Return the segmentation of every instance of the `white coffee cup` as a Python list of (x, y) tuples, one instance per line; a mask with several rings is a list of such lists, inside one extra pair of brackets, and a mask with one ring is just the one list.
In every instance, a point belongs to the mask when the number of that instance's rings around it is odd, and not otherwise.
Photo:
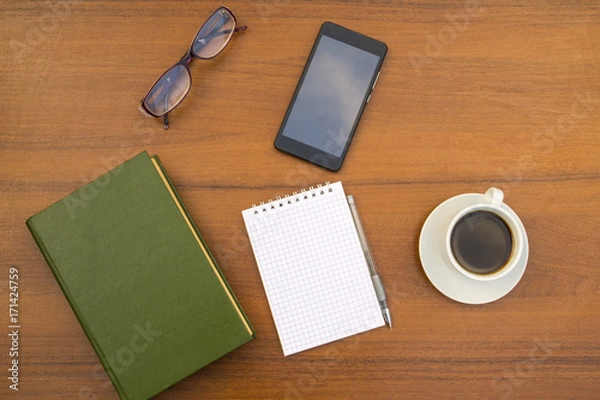
[[(450, 264), (461, 274), (471, 279), (479, 281), (492, 281), (503, 277), (512, 271), (522, 258), (527, 239), (526, 233), (523, 224), (515, 212), (503, 202), (504, 193), (499, 189), (493, 187), (488, 189), (480, 202), (462, 209), (452, 217), (450, 222), (446, 230), (445, 243), (445, 254)], [(504, 222), (510, 233), (511, 239), (511, 243), (510, 254), (502, 265), (491, 273), (478, 273), (470, 271), (457, 260), (461, 256), (455, 256), (452, 244), (452, 236), (456, 226), (464, 217), (469, 218), (477, 212), (485, 212), (477, 214), (482, 215), (486, 212), (490, 213), (499, 218)], [(471, 248), (472, 252), (480, 251), (475, 243)], [(485, 235), (478, 240), (480, 241), (488, 239)], [(498, 221), (492, 216), (488, 216), (493, 220)], [(482, 250), (487, 246), (481, 246)], [(466, 222), (460, 222), (462, 224)]]

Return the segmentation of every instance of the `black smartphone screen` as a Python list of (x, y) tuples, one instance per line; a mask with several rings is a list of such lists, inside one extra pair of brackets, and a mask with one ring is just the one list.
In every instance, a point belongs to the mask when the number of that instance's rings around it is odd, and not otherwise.
[(329, 22), (325, 22), (321, 28), (276, 139), (275, 146), (279, 149), (297, 156), (334, 171), (340, 168), (363, 110), (373, 88), (387, 48), (383, 43)]

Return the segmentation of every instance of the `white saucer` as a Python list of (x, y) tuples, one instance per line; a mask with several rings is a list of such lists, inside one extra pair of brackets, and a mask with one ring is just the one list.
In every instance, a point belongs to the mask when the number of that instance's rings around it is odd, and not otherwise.
[[(528, 243), (526, 234), (522, 225), (524, 241), (523, 251), (521, 259), (510, 273), (493, 281), (477, 281), (467, 277), (462, 274), (446, 261), (445, 249), (445, 232), (453, 216), (466, 207), (480, 203), (484, 199), (484, 194), (463, 194), (448, 199), (435, 208), (424, 223), (419, 240), (419, 250), (421, 262), (425, 273), (433, 285), (444, 295), (458, 302), (469, 304), (483, 304), (495, 301), (509, 293), (520, 280), (526, 268), (528, 257)], [(502, 207), (508, 212), (514, 214), (514, 211), (502, 202)]]

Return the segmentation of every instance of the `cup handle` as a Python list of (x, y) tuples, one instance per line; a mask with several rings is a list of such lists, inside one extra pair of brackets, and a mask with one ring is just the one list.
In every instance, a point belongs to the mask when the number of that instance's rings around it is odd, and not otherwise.
[(499, 189), (494, 187), (490, 187), (486, 192), (484, 197), (484, 201), (485, 203), (493, 205), (498, 206), (502, 203), (504, 194), (503, 194), (502, 190)]

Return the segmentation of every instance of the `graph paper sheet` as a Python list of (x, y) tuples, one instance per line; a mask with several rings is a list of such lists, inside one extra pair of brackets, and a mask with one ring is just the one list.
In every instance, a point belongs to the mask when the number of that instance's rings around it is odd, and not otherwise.
[(341, 181), (311, 189), (242, 211), (242, 213), (282, 347), (285, 356), (385, 325), (352, 216)]

